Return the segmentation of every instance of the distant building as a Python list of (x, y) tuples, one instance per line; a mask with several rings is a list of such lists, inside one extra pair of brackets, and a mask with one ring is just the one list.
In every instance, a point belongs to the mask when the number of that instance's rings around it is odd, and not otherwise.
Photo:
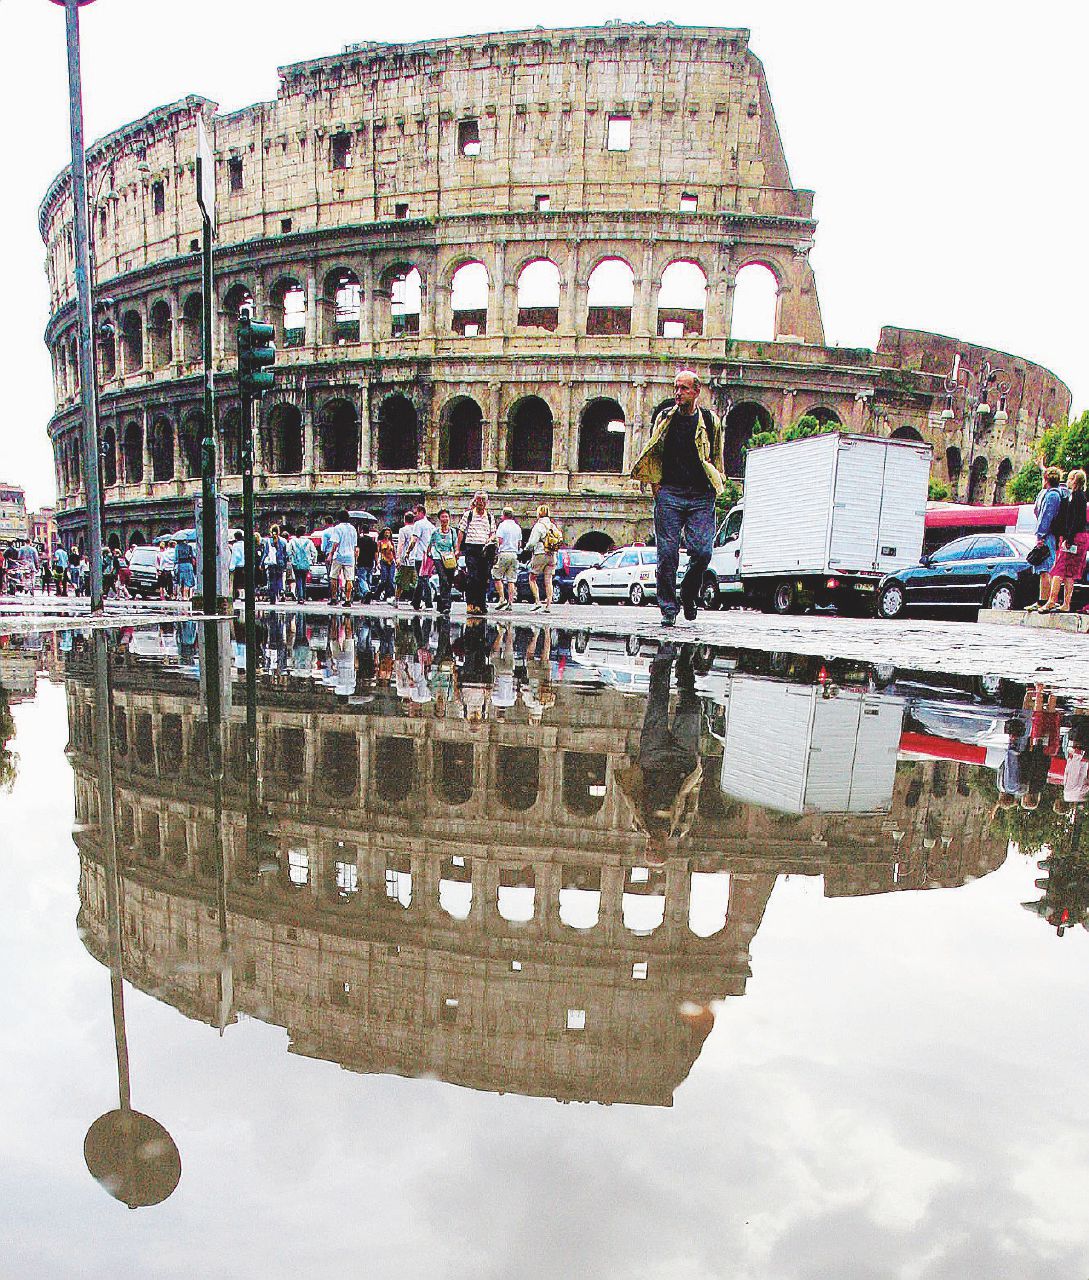
[(20, 486), (11, 484), (0, 484), (0, 543), (7, 543), (19, 539), (27, 539), (29, 531), (24, 489)]
[(28, 518), (30, 539), (44, 547), (47, 553), (51, 556), (57, 541), (56, 516), (55, 508), (46, 507), (30, 514)]

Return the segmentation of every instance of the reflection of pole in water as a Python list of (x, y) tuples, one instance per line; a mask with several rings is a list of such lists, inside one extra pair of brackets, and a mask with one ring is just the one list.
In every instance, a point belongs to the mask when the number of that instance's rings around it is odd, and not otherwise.
[(113, 751), (107, 639), (103, 630), (96, 630), (92, 638), (95, 674), (95, 718), (99, 781), (99, 826), (103, 850), (107, 911), (107, 939), (110, 970), (112, 1007), (119, 1086), (119, 1108), (103, 1114), (91, 1125), (84, 1142), (84, 1159), (91, 1174), (110, 1194), (132, 1208), (154, 1205), (166, 1199), (175, 1190), (181, 1175), (180, 1154), (171, 1136), (157, 1120), (132, 1109), (127, 1039), (125, 1024), (122, 961), (121, 892), (114, 813)]
[(207, 758), (213, 805), (213, 833), (217, 896), (217, 910), (220, 935), (220, 958), (219, 975), (220, 995), (218, 1023), (221, 1035), (233, 1013), (233, 968), (227, 921), (227, 863), (223, 814), (224, 763), (225, 755), (225, 711), (231, 697), (228, 622), (208, 620), (202, 624), (203, 650), (201, 664), (202, 691), (207, 709)]

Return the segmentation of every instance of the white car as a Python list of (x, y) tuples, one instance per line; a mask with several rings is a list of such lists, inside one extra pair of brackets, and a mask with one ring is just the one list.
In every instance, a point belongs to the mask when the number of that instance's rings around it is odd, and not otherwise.
[(573, 582), (573, 596), (578, 603), (586, 604), (596, 600), (626, 600), (635, 605), (640, 605), (655, 597), (657, 554), (654, 546), (621, 547), (607, 555), (600, 563), (581, 572)]

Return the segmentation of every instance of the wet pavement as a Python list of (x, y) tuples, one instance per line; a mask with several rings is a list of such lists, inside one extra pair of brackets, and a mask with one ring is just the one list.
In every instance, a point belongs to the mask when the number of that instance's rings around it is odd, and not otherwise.
[(1089, 864), (1082, 818), (1089, 787), (1089, 688), (948, 662), (943, 669), (787, 649), (720, 645), (595, 627), (475, 624), (312, 611), (262, 613), (252, 665), (237, 624), (185, 621), (108, 630), (32, 632), (0, 639), (0, 811), (6, 952), (3, 1169), (4, 1273), (16, 1276), (278, 1276), (361, 1272), (379, 1277), (1031, 1277), (1087, 1275), (1089, 1146), (1082, 1094), (1089, 1037)]

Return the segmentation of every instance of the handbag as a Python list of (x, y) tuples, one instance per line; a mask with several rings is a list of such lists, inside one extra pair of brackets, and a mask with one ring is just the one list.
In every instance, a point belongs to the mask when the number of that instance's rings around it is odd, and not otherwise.
[(457, 560), (455, 556), (451, 551), (443, 554), (441, 558), (444, 569), (448, 572), (453, 572), (457, 566)]
[(1051, 550), (1047, 543), (1043, 541), (1039, 541), (1030, 549), (1026, 556), (1027, 563), (1034, 568), (1040, 567), (1051, 555)]
[(498, 554), (498, 545), (493, 541), (485, 545), (482, 559), (486, 569), (490, 571), (496, 562)]

